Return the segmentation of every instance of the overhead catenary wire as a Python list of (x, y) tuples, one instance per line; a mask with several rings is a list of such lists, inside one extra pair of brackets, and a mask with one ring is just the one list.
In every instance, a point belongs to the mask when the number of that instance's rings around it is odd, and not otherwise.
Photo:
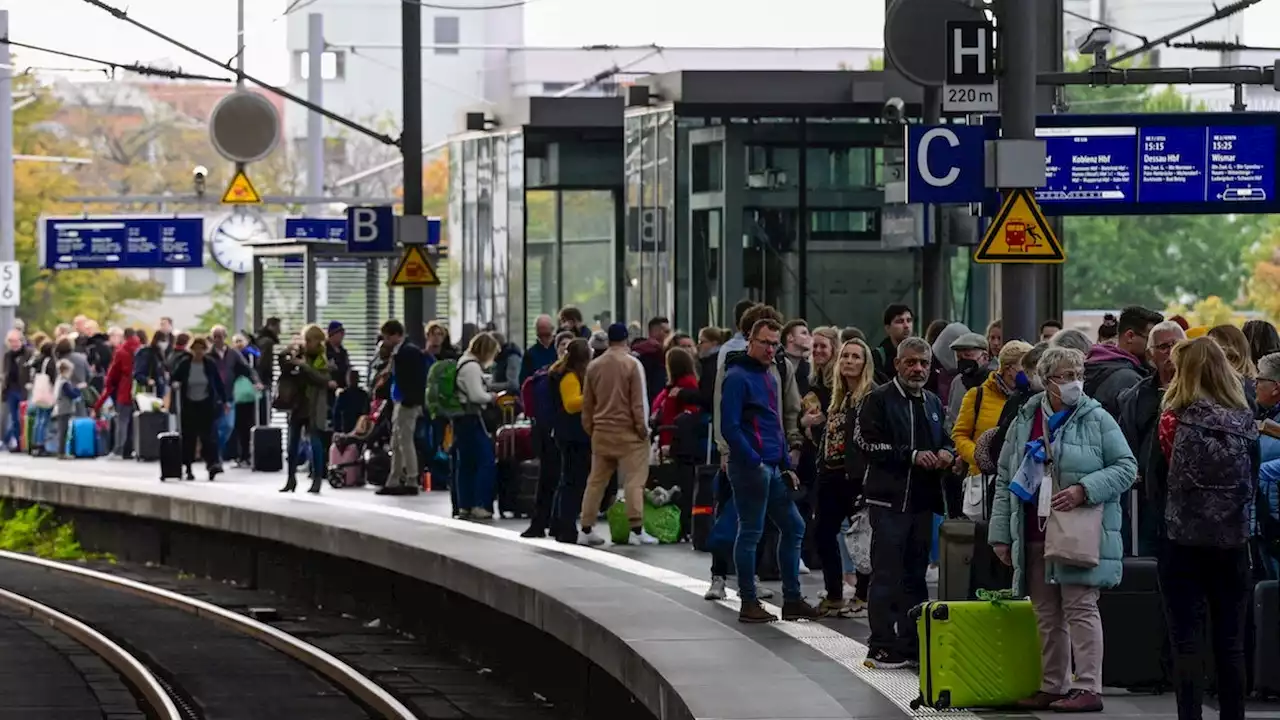
[[(386, 134), (363, 125), (308, 101), (301, 97), (246, 73), (242, 73), (243, 78), (265, 90), (320, 114), (332, 121), (391, 146), (400, 147), (400, 142)], [(237, 72), (229, 63), (223, 63), (209, 55), (146, 24), (131, 17), (127, 12), (99, 0), (82, 0), (108, 13), (117, 19), (126, 22), (195, 56), (228, 71)]]
[(0, 38), (0, 42), (11, 46), (71, 59), (102, 65), (112, 70), (125, 70), (140, 75), (162, 77), (173, 79), (196, 80), (218, 82), (233, 82), (230, 78), (191, 73), (178, 69), (159, 68), (134, 62), (130, 63), (117, 62), (37, 45), (20, 42), (5, 37)]

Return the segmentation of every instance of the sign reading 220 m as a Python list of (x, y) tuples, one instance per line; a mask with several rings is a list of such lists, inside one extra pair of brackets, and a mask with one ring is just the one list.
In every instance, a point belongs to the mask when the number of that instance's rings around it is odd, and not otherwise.
[(1186, 113), (1180, 114), (1106, 116), (1074, 115), (1040, 116), (1036, 133), (1046, 143), (1046, 185), (1034, 193), (1047, 215), (1211, 213), (1272, 213), (1280, 211), (1280, 199), (1276, 196), (1277, 142), (1280, 113), (1244, 113), (1226, 114)]

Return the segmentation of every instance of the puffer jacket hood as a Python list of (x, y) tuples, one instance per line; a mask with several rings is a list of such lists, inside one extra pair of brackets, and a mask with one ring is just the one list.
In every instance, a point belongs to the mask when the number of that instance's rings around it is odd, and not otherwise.
[(946, 370), (952, 373), (956, 371), (957, 364), (955, 352), (948, 346), (962, 335), (971, 331), (963, 322), (953, 322), (945, 327), (932, 345), (933, 358)]
[(1102, 363), (1108, 363), (1121, 362), (1130, 365), (1135, 369), (1141, 370), (1142, 365), (1141, 361), (1130, 353), (1115, 346), (1095, 344), (1086, 357), (1086, 365)]

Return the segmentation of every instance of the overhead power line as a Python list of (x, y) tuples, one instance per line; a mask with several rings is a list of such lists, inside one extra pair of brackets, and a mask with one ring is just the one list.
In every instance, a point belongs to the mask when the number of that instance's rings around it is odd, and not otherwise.
[(507, 9), (525, 6), (531, 4), (537, 0), (514, 0), (507, 2), (490, 5), (455, 5), (426, 2), (422, 0), (402, 0), (402, 2), (409, 3), (414, 3), (426, 8), (433, 9), (453, 11), (490, 11)]
[(0, 42), (11, 46), (49, 54), (61, 57), (102, 65), (113, 71), (118, 70), (125, 70), (140, 75), (162, 77), (173, 79), (196, 80), (219, 82), (233, 82), (230, 78), (188, 73), (180, 69), (169, 69), (134, 63), (122, 63), (16, 41), (7, 38), (0, 38)]
[[(288, 91), (245, 73), (242, 78), (268, 91), (307, 109), (318, 113), (330, 120), (385, 144), (396, 147), (401, 146), (399, 141), (387, 135), (337, 114)], [(125, 11), (98, 0), (83, 0), (87, 3), (107, 12), (116, 18), (136, 27), (185, 51), (221, 68), (233, 72), (237, 71), (228, 63), (224, 63), (203, 52), (152, 27), (133, 18)]]

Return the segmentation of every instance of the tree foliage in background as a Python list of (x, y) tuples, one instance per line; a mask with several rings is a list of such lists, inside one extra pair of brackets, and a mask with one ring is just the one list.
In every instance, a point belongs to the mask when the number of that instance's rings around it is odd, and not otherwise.
[(1228, 302), (1217, 296), (1209, 296), (1196, 302), (1190, 307), (1184, 304), (1176, 303), (1169, 305), (1163, 313), (1168, 318), (1180, 314), (1192, 327), (1199, 326), (1213, 327), (1219, 325), (1228, 324), (1241, 325), (1244, 319)]
[[(1065, 217), (1065, 241), (1069, 259), (1065, 266), (1065, 306), (1069, 309), (1119, 308), (1133, 303), (1156, 308), (1180, 301), (1194, 305), (1197, 298), (1239, 298), (1248, 271), (1241, 255), (1263, 235), (1269, 222), (1261, 215), (1224, 215), (1202, 216), (1151, 215), (1127, 216)], [(1068, 86), (1065, 90), (1070, 113), (1161, 113), (1202, 111), (1205, 106), (1170, 87), (1117, 86), (1097, 87)], [(1068, 59), (1068, 70), (1081, 71), (1089, 68), (1091, 59)]]
[[(14, 169), (15, 217), (15, 255), (21, 266), (21, 304), (17, 313), (33, 329), (47, 330), (80, 314), (94, 318), (104, 325), (120, 319), (129, 303), (156, 300), (162, 294), (160, 283), (111, 270), (50, 271), (39, 268), (39, 215), (75, 213), (83, 208), (62, 203), (62, 198), (82, 192), (77, 174), (55, 163), (17, 162)], [(12, 79), (14, 93), (35, 93), (38, 100), (15, 111), (14, 120), (14, 152), (20, 154), (45, 155), (77, 155), (80, 151), (40, 126), (57, 112), (59, 106), (27, 76), (19, 76)]]
[(1257, 244), (1245, 251), (1245, 262), (1250, 275), (1247, 286), (1248, 298), (1254, 308), (1262, 312), (1269, 319), (1280, 318), (1280, 229), (1273, 225)]

